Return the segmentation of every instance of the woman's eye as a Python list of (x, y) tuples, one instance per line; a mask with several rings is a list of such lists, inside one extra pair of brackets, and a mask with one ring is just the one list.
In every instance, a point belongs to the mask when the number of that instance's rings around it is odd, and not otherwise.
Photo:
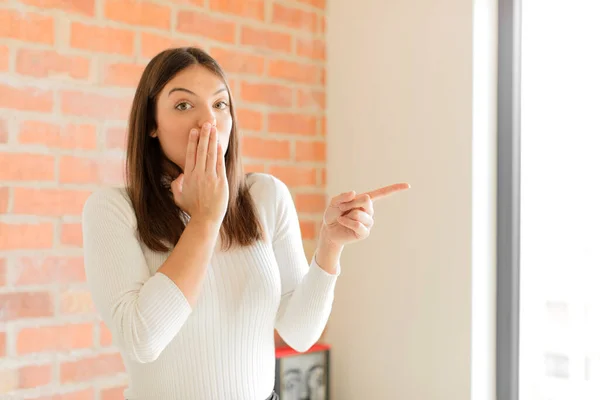
[(216, 106), (219, 109), (227, 109), (228, 107), (228, 103), (225, 102), (225, 101), (221, 101), (217, 103)]
[(181, 111), (184, 111), (189, 109), (192, 107), (190, 103), (187, 102), (183, 102), (176, 105), (175, 108)]

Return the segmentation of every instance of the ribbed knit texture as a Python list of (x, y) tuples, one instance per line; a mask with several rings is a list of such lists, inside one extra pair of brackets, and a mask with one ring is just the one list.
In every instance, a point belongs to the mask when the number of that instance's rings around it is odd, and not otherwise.
[(191, 306), (179, 289), (166, 275), (156, 272), (170, 254), (151, 251), (139, 241), (135, 230), (136, 220), (131, 204), (123, 188), (104, 188), (93, 193), (86, 203), (83, 212), (84, 259), (87, 278), (94, 302), (100, 314), (112, 333), (114, 342), (121, 352), (130, 380), (124, 395), (127, 400), (259, 400), (267, 398), (274, 388), (275, 352), (273, 330), (277, 329), (283, 339), (296, 350), (304, 351), (318, 340), (330, 315), (334, 294), (334, 288), (340, 269), (333, 275), (322, 270), (312, 258), (310, 265), (305, 258), (297, 213), (289, 189), (278, 179), (268, 174), (256, 173), (248, 177), (260, 220), (266, 230), (266, 239), (249, 247), (214, 252), (197, 303)]

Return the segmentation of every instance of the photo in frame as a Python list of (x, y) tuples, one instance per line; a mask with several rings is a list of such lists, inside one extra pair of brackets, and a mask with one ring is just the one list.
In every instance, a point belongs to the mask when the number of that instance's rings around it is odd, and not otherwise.
[(276, 347), (276, 367), (275, 392), (280, 396), (280, 400), (329, 400), (330, 384), (330, 345), (320, 343), (313, 346), (306, 352), (300, 353), (287, 346)]

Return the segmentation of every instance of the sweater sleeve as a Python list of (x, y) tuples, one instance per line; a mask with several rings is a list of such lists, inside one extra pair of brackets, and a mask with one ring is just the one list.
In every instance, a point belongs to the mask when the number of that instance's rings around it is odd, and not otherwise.
[(160, 273), (150, 274), (135, 228), (135, 215), (125, 194), (118, 189), (110, 188), (96, 191), (87, 199), (82, 215), (84, 262), (87, 280), (95, 307), (111, 332), (116, 343), (131, 359), (141, 363), (147, 363), (156, 360), (165, 348), (180, 330), (192, 311), (187, 299), (175, 284), (165, 275)]
[(276, 204), (275, 226), (272, 239), (274, 252), (280, 271), (282, 290), (282, 295), (275, 326), (280, 335), (289, 346), (300, 352), (308, 350), (321, 336), (331, 312), (334, 296), (334, 288), (341, 269), (338, 264), (335, 274), (329, 274), (317, 265), (315, 257), (308, 263), (304, 252), (298, 215), (290, 192), (285, 184), (274, 176)]

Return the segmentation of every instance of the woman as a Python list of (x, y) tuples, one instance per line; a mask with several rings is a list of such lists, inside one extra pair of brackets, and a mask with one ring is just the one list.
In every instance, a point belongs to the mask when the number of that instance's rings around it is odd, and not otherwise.
[[(195, 48), (168, 49), (152, 59), (144, 71), (135, 94), (129, 122), (127, 153), (127, 187), (96, 190), (88, 199), (83, 210), (84, 265), (94, 302), (123, 357), (130, 383), (124, 394), (127, 399), (198, 399), (249, 400), (276, 399), (273, 391), (275, 364), (273, 328), (292, 348), (303, 352), (318, 340), (329, 317), (342, 249), (346, 244), (366, 237), (373, 223), (372, 199), (367, 194), (358, 196), (353, 191), (334, 198), (325, 212), (317, 249), (310, 263), (305, 259), (297, 215), (289, 190), (279, 179), (263, 173), (243, 174), (240, 143), (231, 93), (221, 68), (207, 53)], [(375, 196), (399, 190), (407, 185), (395, 185), (376, 192)]]

